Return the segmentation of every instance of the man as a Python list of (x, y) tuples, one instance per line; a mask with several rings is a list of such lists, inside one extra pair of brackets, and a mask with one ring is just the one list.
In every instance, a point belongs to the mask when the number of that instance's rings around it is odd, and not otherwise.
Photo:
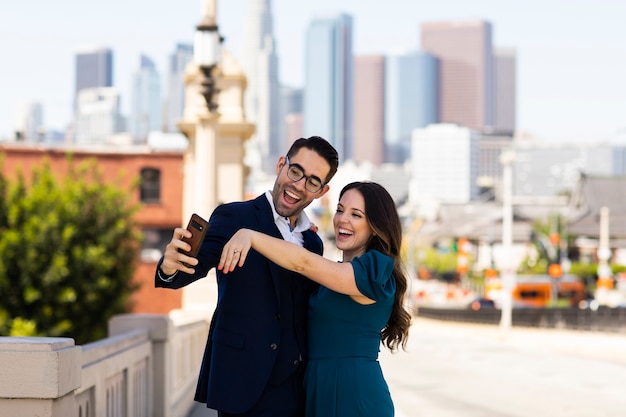
[[(318, 287), (315, 283), (277, 266), (253, 250), (248, 256), (245, 266), (225, 275), (217, 270), (218, 300), (212, 320), (196, 391), (195, 399), (218, 411), (220, 417), (242, 416), (251, 417), (287, 417), (304, 415), (304, 397), (302, 383), (303, 361), (306, 357), (306, 333), (308, 297)], [(180, 288), (204, 276), (218, 264), (223, 246), (239, 228), (249, 228), (291, 241), (319, 254), (323, 253), (321, 238), (311, 230), (311, 222), (303, 211), (313, 200), (322, 197), (329, 189), (328, 183), (338, 169), (338, 152), (323, 138), (314, 136), (296, 140), (286, 155), (279, 158), (276, 168), (277, 176), (272, 190), (250, 201), (225, 204), (216, 208), (210, 217), (208, 231), (196, 260), (181, 253), (177, 249), (190, 250), (189, 244), (180, 239), (191, 237), (191, 233), (184, 228), (176, 228), (156, 271), (155, 282), (156, 287)]]

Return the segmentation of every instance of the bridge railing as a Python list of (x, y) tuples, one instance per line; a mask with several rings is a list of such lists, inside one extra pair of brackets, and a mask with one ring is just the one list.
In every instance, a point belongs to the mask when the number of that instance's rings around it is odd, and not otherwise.
[(0, 337), (0, 415), (11, 417), (186, 417), (194, 405), (193, 396), (208, 331), (207, 317), (175, 317), (156, 315), (119, 315), (109, 321), (109, 338), (77, 347), (72, 338)]
[[(517, 308), (512, 310), (512, 326), (552, 328), (599, 332), (626, 333), (626, 308), (611, 308), (602, 306), (597, 309), (563, 308)], [(477, 311), (471, 309), (430, 307), (422, 306), (415, 309), (416, 315), (427, 318), (452, 321), (491, 324), (498, 324), (501, 319), (501, 310), (492, 308), (484, 308)]]

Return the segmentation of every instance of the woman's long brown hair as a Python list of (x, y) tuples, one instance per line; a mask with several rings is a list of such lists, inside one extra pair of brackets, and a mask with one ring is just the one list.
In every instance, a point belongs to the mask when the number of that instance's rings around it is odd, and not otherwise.
[(368, 243), (367, 250), (374, 249), (394, 259), (394, 266), (392, 274), (396, 282), (396, 290), (394, 303), (390, 318), (381, 335), (381, 339), (384, 345), (393, 352), (400, 346), (405, 350), (411, 321), (411, 315), (405, 307), (404, 300), (408, 285), (408, 278), (401, 259), (400, 253), (402, 238), (402, 226), (395, 203), (385, 188), (375, 182), (354, 182), (347, 185), (340, 191), (340, 199), (347, 190), (355, 189), (363, 196), (365, 204), (365, 216), (374, 234)]

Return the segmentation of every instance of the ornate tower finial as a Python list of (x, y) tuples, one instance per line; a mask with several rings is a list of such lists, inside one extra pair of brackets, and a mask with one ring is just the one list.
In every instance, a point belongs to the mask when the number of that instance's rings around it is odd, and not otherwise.
[(216, 8), (217, 0), (202, 0), (201, 5), (201, 14), (202, 18), (200, 22), (197, 27), (198, 30), (213, 30), (217, 31), (217, 22), (216, 20), (217, 12)]

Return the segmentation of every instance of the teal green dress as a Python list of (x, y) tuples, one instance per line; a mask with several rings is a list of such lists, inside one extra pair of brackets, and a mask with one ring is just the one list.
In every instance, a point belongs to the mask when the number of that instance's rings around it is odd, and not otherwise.
[(306, 417), (385, 417), (394, 415), (394, 406), (378, 360), (378, 355), (381, 343), (381, 330), (386, 326), (392, 310), (396, 286), (395, 280), (392, 275), (393, 259), (377, 251), (372, 250), (351, 261), (354, 270), (357, 286), (361, 293), (377, 302), (369, 305), (359, 304), (346, 295), (340, 294), (323, 287), (311, 296), (309, 304), (309, 361), (305, 372)]

